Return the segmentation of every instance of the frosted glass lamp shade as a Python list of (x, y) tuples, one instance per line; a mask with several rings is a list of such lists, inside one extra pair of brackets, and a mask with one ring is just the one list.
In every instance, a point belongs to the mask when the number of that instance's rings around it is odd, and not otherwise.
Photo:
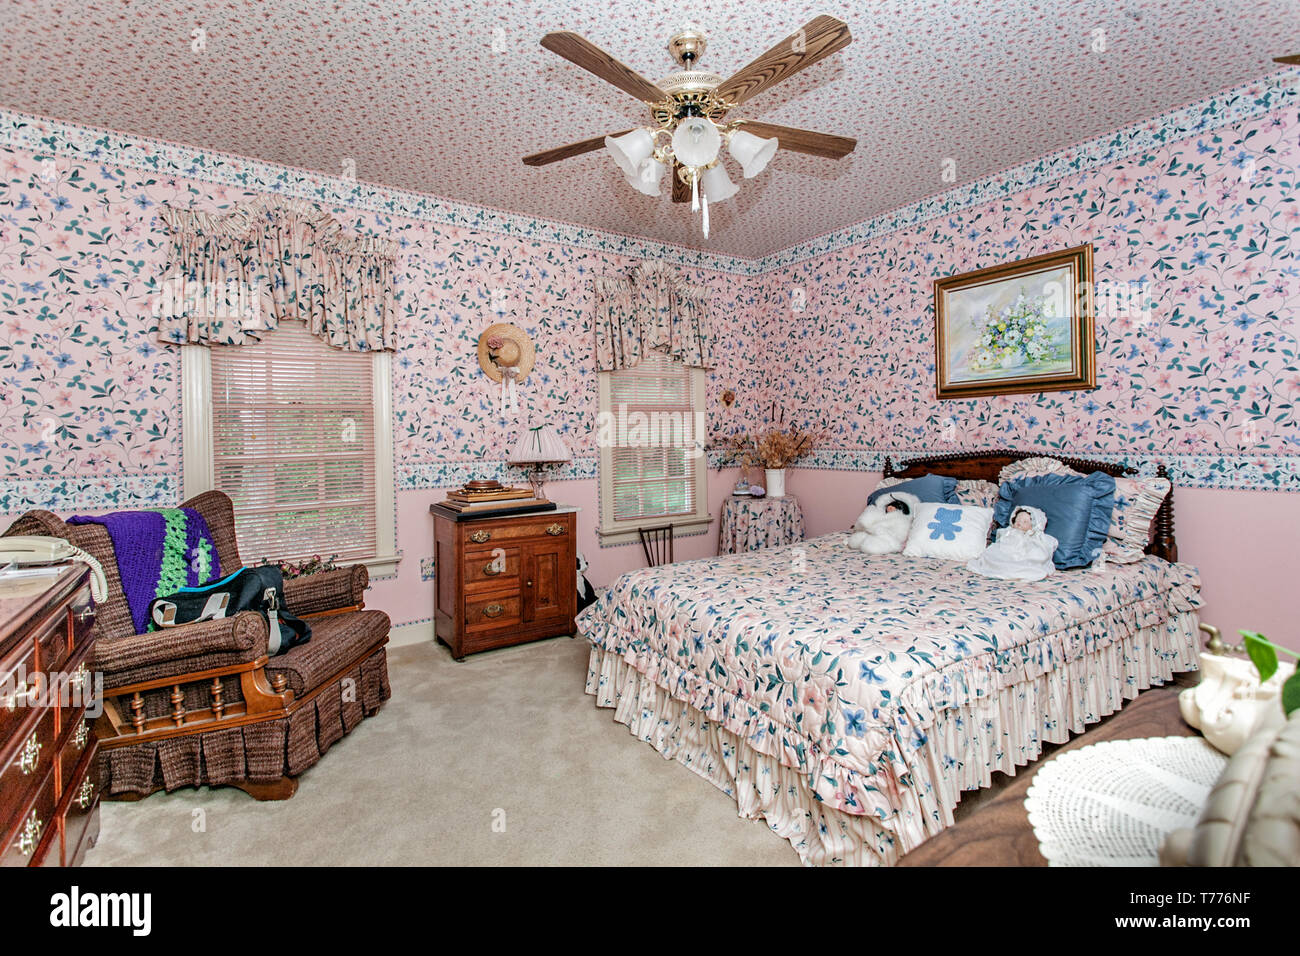
[(524, 428), (509, 459), (510, 463), (514, 464), (567, 462), (571, 460), (571, 453), (564, 441), (550, 424), (546, 424), (535, 427)]
[(605, 138), (605, 146), (625, 175), (631, 178), (636, 176), (638, 168), (644, 161), (651, 158), (654, 150), (654, 142), (651, 133), (645, 129), (637, 129), (621, 136)]
[(675, 159), (682, 165), (697, 167), (706, 166), (716, 158), (721, 146), (721, 137), (716, 125), (706, 118), (697, 116), (686, 118), (679, 123), (672, 137), (672, 146)]
[(737, 130), (730, 135), (729, 152), (741, 165), (745, 178), (751, 178), (759, 174), (771, 160), (779, 146), (779, 141), (775, 138), (762, 138), (743, 130)]
[(705, 173), (701, 181), (702, 189), (710, 204), (716, 204), (724, 201), (732, 197), (739, 191), (739, 187), (731, 181), (722, 165), (717, 165)]
[(657, 197), (661, 195), (659, 182), (665, 170), (665, 165), (651, 158), (642, 162), (634, 175), (626, 176), (627, 182), (636, 190), (648, 196)]

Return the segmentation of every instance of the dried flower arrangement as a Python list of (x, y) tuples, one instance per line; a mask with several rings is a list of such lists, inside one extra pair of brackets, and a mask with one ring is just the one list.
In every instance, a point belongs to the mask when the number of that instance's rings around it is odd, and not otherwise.
[(264, 566), (271, 565), (278, 566), (284, 578), (294, 578), (325, 571), (335, 570), (337, 566), (336, 561), (339, 555), (335, 554), (324, 560), (319, 554), (298, 562), (282, 561), (272, 562), (263, 556), (261, 563)]
[(723, 464), (739, 464), (746, 469), (755, 465), (774, 470), (786, 468), (811, 451), (826, 437), (824, 431), (786, 424), (784, 409), (778, 412), (774, 403), (771, 415), (772, 425), (755, 435), (741, 431), (715, 439), (711, 447), (720, 453)]

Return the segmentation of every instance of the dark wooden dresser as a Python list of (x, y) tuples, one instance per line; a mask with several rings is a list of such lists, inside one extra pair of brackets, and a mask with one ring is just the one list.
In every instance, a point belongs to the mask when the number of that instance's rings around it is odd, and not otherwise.
[(89, 570), (76, 563), (60, 570), (56, 576), (0, 579), (0, 832), (3, 836), (0, 865), (78, 865), (99, 834), (99, 795), (95, 768), (96, 744), (93, 726), (94, 710), (87, 716), (87, 704), (95, 699), (92, 670), (94, 609), (89, 589)]
[(576, 511), (556, 511), (455, 521), (434, 506), (436, 579), (435, 630), (438, 639), (449, 646), (457, 661), (473, 653), (550, 637), (573, 634), (576, 605)]

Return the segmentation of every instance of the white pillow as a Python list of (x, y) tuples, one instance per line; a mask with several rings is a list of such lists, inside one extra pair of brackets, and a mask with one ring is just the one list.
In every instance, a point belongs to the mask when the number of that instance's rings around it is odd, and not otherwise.
[(921, 503), (918, 508), (903, 553), (911, 557), (931, 557), (964, 562), (975, 558), (985, 550), (993, 516), (993, 508), (935, 503)]

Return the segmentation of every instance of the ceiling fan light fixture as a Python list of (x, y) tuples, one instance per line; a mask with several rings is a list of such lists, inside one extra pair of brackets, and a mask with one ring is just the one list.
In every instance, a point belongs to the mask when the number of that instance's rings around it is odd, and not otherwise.
[(729, 153), (740, 163), (745, 178), (752, 178), (763, 171), (775, 154), (779, 146), (778, 138), (762, 138), (743, 130), (736, 130), (730, 134)]
[(732, 197), (739, 191), (739, 187), (731, 181), (725, 169), (719, 164), (705, 172), (701, 180), (702, 191), (710, 204), (715, 204), (723, 202)]
[(717, 158), (721, 145), (721, 136), (715, 124), (705, 117), (691, 116), (680, 121), (672, 137), (672, 152), (677, 161), (684, 166), (699, 167), (707, 166)]
[(628, 184), (638, 191), (648, 196), (657, 197), (661, 196), (660, 181), (666, 169), (663, 164), (652, 158), (648, 158), (640, 164), (635, 174), (626, 176)]
[(641, 128), (617, 137), (605, 137), (605, 146), (619, 167), (629, 179), (637, 178), (640, 165), (652, 157), (654, 150), (654, 140), (649, 130)]

